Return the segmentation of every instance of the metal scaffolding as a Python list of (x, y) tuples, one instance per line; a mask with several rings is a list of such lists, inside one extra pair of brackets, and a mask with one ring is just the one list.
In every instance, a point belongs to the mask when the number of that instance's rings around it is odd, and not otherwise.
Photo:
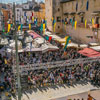
[[(46, 69), (50, 68), (48, 69), (52, 68), (56, 68), (70, 66), (79, 64), (92, 63), (98, 61), (100, 61), (100, 57), (94, 57), (92, 58), (86, 58), (74, 59), (59, 61), (53, 62), (43, 63), (29, 64), (25, 65), (21, 65), (19, 66), (20, 70), (20, 74), (21, 73), (25, 71), (38, 70), (42, 69)], [(13, 66), (14, 71), (12, 72), (16, 73), (16, 66)]]

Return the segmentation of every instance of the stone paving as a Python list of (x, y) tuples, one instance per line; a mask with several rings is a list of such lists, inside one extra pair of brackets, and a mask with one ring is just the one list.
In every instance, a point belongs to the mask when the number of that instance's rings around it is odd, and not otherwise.
[(82, 93), (87, 92), (91, 90), (98, 89), (100, 89), (100, 88), (95, 87), (89, 83), (87, 84), (82, 85), (80, 84), (76, 85), (73, 87), (69, 87), (65, 85), (61, 85), (56, 87), (57, 86), (52, 86), (52, 88), (44, 88), (40, 89), (40, 88), (36, 90), (31, 90), (24, 92), (24, 93), (21, 100), (54, 100), (56, 98), (66, 97), (66, 96)]

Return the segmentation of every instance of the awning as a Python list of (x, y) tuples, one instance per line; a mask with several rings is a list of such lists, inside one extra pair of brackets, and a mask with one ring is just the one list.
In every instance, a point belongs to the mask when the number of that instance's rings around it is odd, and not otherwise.
[(72, 12), (68, 14), (72, 15), (75, 15), (77, 13), (75, 12)]
[(96, 15), (100, 14), (100, 11), (94, 11), (94, 12), (90, 14), (95, 15)]
[(50, 44), (43, 44), (41, 48), (43, 53), (49, 51), (51, 51), (52, 49), (52, 51), (60, 49), (56, 46), (54, 46)]
[(100, 46), (96, 46), (92, 47), (89, 47), (92, 49), (96, 51), (100, 51)]
[(87, 48), (89, 46), (85, 44), (81, 44), (80, 47), (81, 48)]
[(90, 46), (98, 46), (100, 44), (98, 43), (89, 43)]
[(76, 14), (81, 15), (85, 14), (85, 12), (81, 12), (83, 11), (79, 12)]
[(69, 15), (69, 13), (67, 12), (65, 13), (63, 14), (65, 15)]
[(100, 52), (98, 52), (90, 48), (86, 48), (77, 52), (79, 52), (79, 53), (85, 56), (90, 57), (100, 57)]

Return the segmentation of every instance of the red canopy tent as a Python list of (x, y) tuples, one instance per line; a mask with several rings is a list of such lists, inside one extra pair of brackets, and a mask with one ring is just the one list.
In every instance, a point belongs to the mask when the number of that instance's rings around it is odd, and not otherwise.
[(79, 52), (79, 53), (85, 56), (90, 57), (100, 57), (100, 52), (98, 52), (90, 48), (86, 48), (77, 52)]

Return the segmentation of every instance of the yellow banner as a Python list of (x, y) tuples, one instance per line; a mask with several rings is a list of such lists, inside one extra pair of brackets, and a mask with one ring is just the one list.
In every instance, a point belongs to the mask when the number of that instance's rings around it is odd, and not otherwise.
[(43, 31), (45, 28), (45, 22), (43, 25)]
[(20, 24), (18, 27), (18, 32), (20, 30), (21, 26)]
[(32, 22), (34, 22), (34, 17), (32, 17)]
[(94, 25), (94, 19), (92, 17), (92, 25)]
[(29, 30), (31, 30), (31, 24), (29, 24)]
[(85, 29), (87, 25), (87, 20), (85, 20)]
[(8, 32), (10, 32), (11, 24), (8, 24)]
[(75, 21), (75, 31), (77, 26), (77, 21)]
[(54, 27), (54, 31), (55, 33), (56, 24), (55, 22)]

